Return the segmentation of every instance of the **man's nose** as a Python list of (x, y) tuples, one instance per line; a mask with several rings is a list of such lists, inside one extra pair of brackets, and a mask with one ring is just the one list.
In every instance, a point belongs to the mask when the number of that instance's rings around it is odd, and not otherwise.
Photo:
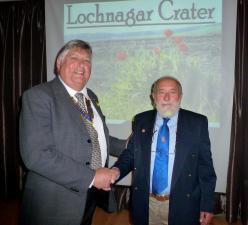
[(170, 98), (169, 93), (165, 93), (164, 96), (164, 100), (169, 100)]
[(84, 69), (84, 61), (81, 60), (79, 63), (79, 65), (80, 69)]

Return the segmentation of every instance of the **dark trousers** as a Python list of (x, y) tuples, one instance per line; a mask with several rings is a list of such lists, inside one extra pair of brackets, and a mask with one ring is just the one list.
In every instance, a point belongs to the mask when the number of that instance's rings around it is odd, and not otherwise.
[[(110, 205), (109, 198), (109, 193), (108, 191), (98, 190), (98, 189), (94, 187), (90, 187), (92, 188), (88, 189), (85, 207), (84, 215), (82, 220), (81, 225), (91, 225), (93, 217), (96, 207), (97, 206), (103, 209), (108, 212), (109, 212), (109, 203)], [(110, 210), (113, 211), (114, 211), (114, 209)]]
[(85, 207), (84, 215), (82, 220), (81, 225), (91, 225), (92, 223), (93, 216), (97, 205), (97, 199), (99, 190), (94, 187), (93, 187), (88, 190), (86, 202)]

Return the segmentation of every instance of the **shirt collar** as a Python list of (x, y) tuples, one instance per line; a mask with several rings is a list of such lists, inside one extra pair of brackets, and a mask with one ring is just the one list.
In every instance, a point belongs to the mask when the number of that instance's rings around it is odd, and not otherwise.
[[(168, 126), (177, 124), (178, 119), (179, 109), (170, 119), (168, 122)], [(162, 124), (163, 119), (159, 113), (157, 111), (156, 121), (160, 121), (158, 122)]]
[(66, 89), (70, 96), (74, 98), (76, 101), (77, 99), (75, 98), (75, 94), (79, 92), (84, 94), (84, 97), (85, 95), (88, 99), (87, 89), (86, 85), (81, 91), (77, 91), (68, 86), (61, 78), (62, 77), (58, 76), (59, 79)]

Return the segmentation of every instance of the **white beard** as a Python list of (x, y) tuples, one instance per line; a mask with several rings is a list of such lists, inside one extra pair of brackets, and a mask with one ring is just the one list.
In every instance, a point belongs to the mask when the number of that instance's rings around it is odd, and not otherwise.
[(170, 118), (174, 116), (179, 110), (180, 106), (180, 102), (178, 102), (178, 104), (174, 106), (170, 109), (167, 109), (163, 107), (161, 107), (158, 105), (156, 105), (156, 108), (158, 112), (162, 118)]

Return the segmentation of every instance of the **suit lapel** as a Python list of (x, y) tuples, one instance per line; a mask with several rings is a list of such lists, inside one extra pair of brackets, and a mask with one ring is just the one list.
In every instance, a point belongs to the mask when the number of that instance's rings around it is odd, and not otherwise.
[[(103, 125), (105, 135), (107, 144), (107, 150), (108, 152), (109, 154), (109, 137), (108, 139), (109, 135), (109, 131), (105, 122), (105, 117), (102, 112), (97, 98), (96, 97), (92, 92), (93, 91), (89, 91), (89, 89), (87, 89), (87, 93), (91, 101), (98, 113), (101, 118)], [(108, 155), (109, 155), (108, 153), (107, 155), (107, 162), (109, 157)]]
[(184, 164), (186, 157), (187, 153), (184, 140), (186, 138), (187, 140), (187, 137), (185, 137), (185, 129), (187, 129), (187, 120), (185, 117), (185, 115), (183, 109), (180, 109), (179, 111), (177, 128), (176, 139), (175, 154), (175, 158), (174, 162), (172, 179), (171, 184), (171, 191), (173, 191), (173, 189), (181, 172), (184, 168)]
[(84, 132), (87, 131), (85, 126), (83, 122), (82, 121), (80, 114), (73, 102), (73, 100), (70, 96), (66, 89), (58, 78), (55, 78), (52, 83), (54, 92), (55, 92), (55, 96), (59, 102), (63, 105), (70, 116), (72, 123), (74, 123), (76, 127), (77, 127), (88, 135), (88, 132)]
[(87, 90), (87, 93), (90, 99), (98, 113), (103, 121), (104, 121), (105, 118), (104, 115), (103, 115), (99, 105), (99, 102), (98, 101), (92, 93), (92, 92)]
[(94, 106), (98, 113), (101, 118), (101, 119), (103, 123), (105, 133), (106, 137), (108, 134), (108, 129), (105, 122), (105, 117), (102, 112), (99, 104), (98, 99), (96, 99), (96, 98), (92, 93), (91, 91), (87, 91), (89, 97)]
[(157, 111), (156, 110), (152, 110), (150, 114), (148, 114), (143, 121), (144, 121), (139, 128), (140, 129), (136, 132), (140, 132), (139, 133), (138, 137), (140, 137), (140, 142), (139, 140), (140, 146), (140, 155), (138, 158), (142, 160), (138, 163), (143, 166), (145, 179), (147, 187), (151, 186), (150, 185), (150, 173), (151, 153), (151, 149), (152, 141), (154, 133), (154, 127), (156, 116)]
[[(150, 152), (151, 151), (151, 147), (154, 130), (154, 126), (156, 117), (156, 111), (154, 110), (146, 119), (143, 124), (142, 124), (140, 129), (141, 141), (142, 148), (145, 149)], [(150, 154), (145, 154), (148, 155)]]

